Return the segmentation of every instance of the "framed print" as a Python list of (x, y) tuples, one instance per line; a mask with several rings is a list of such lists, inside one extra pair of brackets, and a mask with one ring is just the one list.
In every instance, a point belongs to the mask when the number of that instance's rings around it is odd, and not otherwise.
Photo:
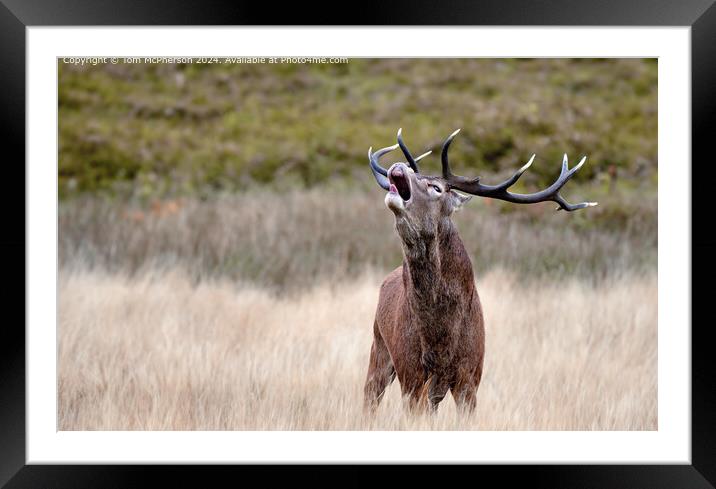
[[(350, 26), (323, 13), (317, 16), (226, 4), (207, 9), (149, 3), (140, 7), (5, 1), (2, 5), (4, 142), (19, 153), (6, 166), (27, 194), (5, 197), (8, 206), (26, 202), (23, 232), (8, 233), (2, 244), (8, 253), (25, 254), (24, 288), (7, 283), (4, 295), (18, 306), (25, 290), (24, 322), (9, 323), (2, 358), (2, 481), (10, 487), (91, 487), (104, 477), (133, 486), (149, 472), (164, 476), (174, 464), (221, 464), (224, 471), (262, 471), (254, 464), (462, 464), (466, 470), (545, 487), (712, 487), (716, 478), (713, 416), (716, 400), (703, 306), (711, 273), (707, 205), (692, 202), (708, 184), (706, 145), (715, 102), (716, 9), (710, 1), (609, 4), (514, 2), (360, 8)], [(375, 467), (351, 468), (358, 482), (381, 476)], [(439, 466), (416, 471), (422, 479), (442, 480)], [(368, 16), (401, 26), (371, 25)]]

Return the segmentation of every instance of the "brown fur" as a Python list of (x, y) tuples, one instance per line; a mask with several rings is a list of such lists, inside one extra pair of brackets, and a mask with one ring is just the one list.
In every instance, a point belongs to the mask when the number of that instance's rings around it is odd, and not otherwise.
[[(403, 264), (388, 275), (381, 287), (374, 327), (374, 337), (364, 392), (366, 407), (375, 409), (387, 387), (397, 375), (403, 395), (407, 397), (412, 408), (424, 409), (428, 405), (434, 410), (450, 389), (459, 408), (471, 410), (475, 407), (477, 389), (481, 380), (484, 352), (484, 324), (481, 306), (475, 286), (472, 265), (450, 215), (465, 199), (449, 190), (442, 180), (415, 174), (403, 165), (402, 169), (410, 179), (412, 194), (404, 208), (387, 203), (396, 216), (396, 229), (402, 241), (404, 256)], [(436, 183), (444, 191), (429, 193), (427, 187)]]

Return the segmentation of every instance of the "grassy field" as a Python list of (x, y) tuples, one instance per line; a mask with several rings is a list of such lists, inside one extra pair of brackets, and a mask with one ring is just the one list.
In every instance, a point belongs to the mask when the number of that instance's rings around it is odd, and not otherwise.
[(656, 429), (656, 347), (657, 343), (656, 220), (653, 202), (642, 196), (625, 206), (634, 210), (616, 224), (608, 203), (581, 214), (556, 213), (549, 204), (508, 212), (476, 199), (454, 217), (474, 263), (487, 321), (487, 358), (475, 416), (458, 419), (449, 398), (435, 419), (410, 416), (401, 409), (398, 385), (392, 386), (377, 418), (365, 418), (359, 409), (379, 284), (385, 273), (401, 262), (400, 246), (379, 188), (369, 193), (309, 191), (230, 196), (209, 201), (183, 200), (158, 201), (147, 207), (97, 199), (73, 200), (60, 206), (59, 415), (61, 429), (590, 429), (601, 430)]
[[(59, 65), (59, 405), (60, 430), (107, 429), (210, 430), (323, 429), (650, 430), (657, 429), (657, 64), (656, 60), (502, 59), (377, 59), (333, 65)], [(504, 179), (537, 152), (535, 162), (513, 190), (534, 191), (555, 179), (565, 151), (574, 163), (585, 153), (588, 162), (562, 192), (569, 201), (599, 201), (599, 206), (575, 213), (555, 212), (553, 203), (522, 206), (477, 197), (453, 217), (473, 264), (486, 316), (486, 360), (475, 414), (460, 418), (448, 397), (435, 417), (413, 416), (402, 410), (398, 384), (392, 385), (376, 417), (367, 417), (360, 411), (375, 309), (381, 278), (402, 262), (402, 251), (388, 210), (367, 166), (367, 148), (393, 144), (398, 126), (415, 153), (436, 148), (457, 127), (464, 128), (450, 151), (455, 171), (494, 182)], [(433, 155), (420, 163), (424, 173), (438, 173), (440, 157)]]
[[(321, 280), (339, 281), (354, 277), (369, 269), (388, 271), (402, 263), (402, 251), (393, 226), (393, 218), (383, 203), (383, 191), (376, 186), (365, 192), (329, 190), (291, 191), (280, 194), (263, 190), (202, 200), (196, 198), (159, 200), (146, 205), (93, 198), (63, 202), (59, 210), (59, 263), (65, 270), (95, 270), (123, 274), (180, 270), (196, 282), (208, 278), (223, 277), (282, 292), (306, 288)], [(648, 193), (599, 194), (596, 188), (593, 193), (564, 192), (571, 197), (602, 201), (598, 207), (575, 213), (555, 212), (551, 203), (528, 206), (511, 205), (475, 198), (453, 217), (479, 275), (497, 266), (518, 271), (523, 277), (553, 280), (576, 277), (593, 282), (614, 275), (655, 270), (657, 249), (656, 195)]]
[(402, 409), (398, 382), (391, 385), (376, 416), (364, 416), (361, 405), (380, 275), (369, 274), (342, 284), (322, 283), (291, 297), (279, 297), (254, 286), (221, 280), (204, 281), (195, 286), (183, 273), (146, 274), (130, 279), (99, 273), (62, 273), (60, 284), (59, 430), (411, 430), (657, 430), (657, 286), (654, 274), (609, 280), (595, 287), (574, 279), (536, 285), (524, 284), (513, 273), (495, 270), (477, 280), (486, 315), (487, 350), (484, 374), (474, 415), (459, 417), (449, 395), (435, 417), (410, 415)]

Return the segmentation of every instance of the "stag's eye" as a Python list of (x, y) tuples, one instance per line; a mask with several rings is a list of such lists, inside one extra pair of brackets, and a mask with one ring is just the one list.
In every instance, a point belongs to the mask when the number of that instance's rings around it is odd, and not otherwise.
[(437, 193), (441, 193), (442, 191), (442, 190), (439, 186), (431, 184), (430, 187), (432, 187)]

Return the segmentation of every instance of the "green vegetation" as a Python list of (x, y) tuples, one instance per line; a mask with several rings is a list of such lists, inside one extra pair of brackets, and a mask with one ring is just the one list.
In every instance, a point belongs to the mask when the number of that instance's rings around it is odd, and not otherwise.
[[(59, 192), (62, 199), (84, 194), (146, 198), (214, 195), (218, 192), (244, 191), (258, 184), (282, 189), (320, 185), (341, 187), (374, 185), (367, 167), (366, 149), (394, 144), (397, 127), (403, 127), (406, 140), (415, 153), (438, 149), (443, 139), (458, 126), (464, 129), (451, 151), (456, 170), (469, 175), (502, 176), (525, 162), (535, 152), (538, 159), (520, 184), (523, 190), (548, 183), (558, 172), (562, 154), (567, 152), (574, 163), (584, 153), (590, 158), (572, 185), (605, 186), (616, 170), (619, 185), (632, 190), (638, 185), (655, 189), (657, 160), (657, 60), (623, 59), (354, 59), (344, 64), (327, 65), (305, 64), (270, 65), (128, 64), (85, 66), (59, 64)], [(423, 163), (426, 173), (439, 171), (436, 155)]]

